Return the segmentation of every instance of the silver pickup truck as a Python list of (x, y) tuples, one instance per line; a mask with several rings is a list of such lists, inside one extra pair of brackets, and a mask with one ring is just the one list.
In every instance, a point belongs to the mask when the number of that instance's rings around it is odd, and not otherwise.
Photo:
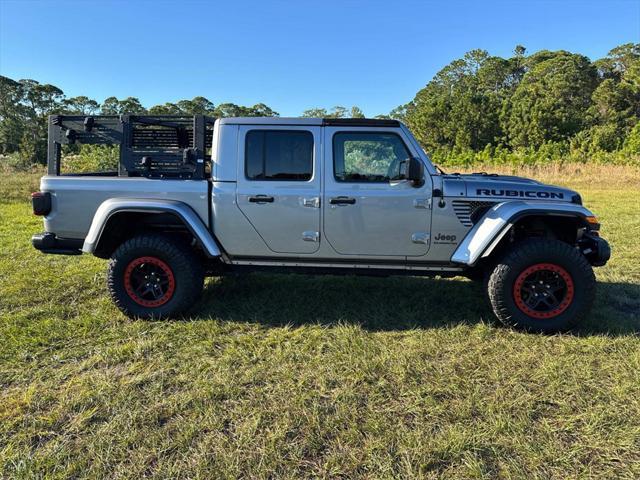
[[(34, 213), (44, 216), (45, 233), (32, 237), (33, 246), (44, 253), (74, 254), (87, 253), (109, 260), (108, 289), (117, 307), (131, 317), (158, 318), (179, 315), (195, 303), (201, 293), (204, 277), (244, 271), (266, 270), (320, 274), (411, 275), (466, 276), (484, 283), (494, 314), (504, 324), (537, 331), (567, 330), (587, 314), (595, 294), (594, 266), (604, 265), (610, 257), (609, 244), (599, 236), (599, 222), (576, 192), (524, 178), (486, 174), (446, 174), (434, 165), (410, 132), (401, 122), (392, 120), (288, 118), (224, 118), (121, 115), (86, 117), (57, 115), (49, 119), (48, 174), (42, 178), (40, 190), (32, 195)], [(119, 146), (119, 166), (112, 172), (64, 174), (63, 153), (81, 143), (108, 144)]]

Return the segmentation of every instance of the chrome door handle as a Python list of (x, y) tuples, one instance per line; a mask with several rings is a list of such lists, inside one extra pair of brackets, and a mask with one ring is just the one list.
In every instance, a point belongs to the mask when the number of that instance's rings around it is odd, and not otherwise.
[(312, 197), (310, 198), (304, 198), (302, 199), (302, 203), (304, 207), (319, 208), (320, 206), (320, 198), (318, 197)]
[(302, 238), (304, 241), (311, 242), (319, 242), (320, 236), (318, 231), (304, 231), (302, 234)]
[(273, 203), (274, 201), (274, 197), (272, 196), (261, 195), (257, 195), (255, 196), (250, 196), (247, 200), (251, 203)]
[(411, 239), (413, 243), (419, 244), (423, 244), (428, 245), (430, 241), (430, 234), (425, 232), (416, 232), (411, 235)]
[(335, 205), (352, 205), (356, 203), (356, 199), (351, 197), (341, 196), (337, 197), (334, 197), (330, 199), (330, 204)]

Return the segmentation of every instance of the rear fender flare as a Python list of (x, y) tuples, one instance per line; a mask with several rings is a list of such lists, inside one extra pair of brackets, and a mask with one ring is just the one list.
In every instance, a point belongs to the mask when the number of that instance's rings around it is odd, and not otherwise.
[(593, 213), (581, 205), (568, 203), (542, 202), (511, 201), (500, 203), (492, 207), (474, 226), (467, 234), (452, 255), (451, 262), (470, 266), (474, 266), (480, 258), (489, 256), (500, 241), (518, 220), (531, 215), (542, 216), (568, 217), (584, 219), (589, 216), (593, 216)]
[(122, 198), (112, 198), (103, 202), (96, 211), (82, 248), (83, 252), (93, 254), (96, 250), (109, 219), (121, 212), (171, 213), (180, 218), (202, 247), (208, 257), (213, 258), (221, 256), (221, 249), (205, 224), (192, 208), (183, 202), (173, 200)]

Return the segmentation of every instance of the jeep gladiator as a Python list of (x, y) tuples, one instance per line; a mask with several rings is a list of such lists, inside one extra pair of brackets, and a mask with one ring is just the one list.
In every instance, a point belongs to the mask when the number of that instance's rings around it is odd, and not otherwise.
[[(204, 277), (259, 270), (328, 274), (465, 276), (483, 283), (494, 314), (503, 324), (536, 331), (560, 331), (572, 328), (586, 315), (594, 298), (596, 282), (592, 267), (606, 264), (611, 252), (607, 242), (599, 236), (599, 222), (575, 191), (524, 178), (483, 173), (449, 174), (434, 166), (406, 126), (396, 120), (287, 118), (212, 118), (204, 116), (53, 116), (49, 117), (48, 174), (41, 179), (40, 191), (32, 194), (33, 212), (44, 217), (45, 233), (32, 236), (33, 247), (45, 253), (71, 255), (85, 253), (109, 260), (108, 288), (113, 301), (128, 317), (163, 318), (179, 315), (195, 303), (202, 292)], [(65, 173), (64, 155), (79, 144), (107, 144), (119, 148), (119, 163), (111, 172)]]

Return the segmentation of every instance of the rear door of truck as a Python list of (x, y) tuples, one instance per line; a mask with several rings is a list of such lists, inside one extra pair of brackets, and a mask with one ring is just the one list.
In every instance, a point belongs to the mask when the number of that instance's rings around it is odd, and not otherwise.
[(275, 253), (311, 254), (317, 251), (320, 245), (320, 202), (321, 180), (320, 176), (321, 144), (321, 126), (271, 125), (241, 125), (239, 130), (238, 147), (239, 154), (237, 182), (237, 202), (240, 209), (269, 248)]

